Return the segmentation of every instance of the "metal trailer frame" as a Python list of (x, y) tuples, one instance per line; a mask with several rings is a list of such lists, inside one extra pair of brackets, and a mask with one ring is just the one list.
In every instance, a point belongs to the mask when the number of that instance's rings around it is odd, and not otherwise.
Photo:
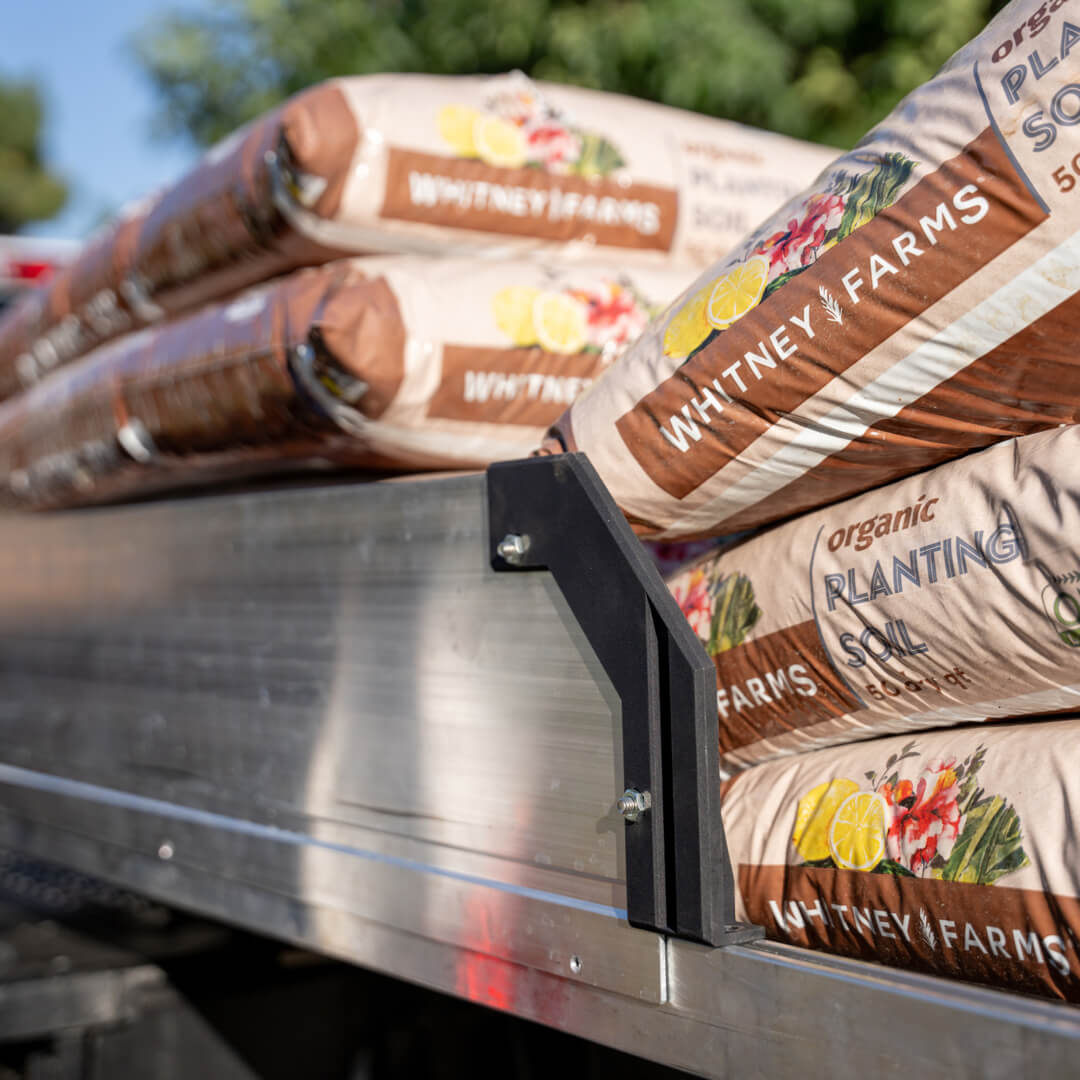
[[(687, 761), (685, 750), (709, 703), (699, 651), (659, 582), (585, 462), (409, 481), (288, 487), (42, 516), (9, 516), (0, 528), (0, 844), (91, 873), (153, 898), (700, 1074), (832, 1077), (1070, 1075), (1080, 1046), (1080, 1012), (1064, 1006), (769, 943), (727, 923), (731, 871), (708, 861), (723, 839), (708, 772), (711, 738)], [(619, 799), (633, 785), (652, 806), (634, 823), (619, 816)], [(612, 675), (612, 644), (627, 641), (636, 659)], [(634, 598), (614, 605), (603, 590), (618, 587)], [(635, 678), (648, 694), (626, 698)]]

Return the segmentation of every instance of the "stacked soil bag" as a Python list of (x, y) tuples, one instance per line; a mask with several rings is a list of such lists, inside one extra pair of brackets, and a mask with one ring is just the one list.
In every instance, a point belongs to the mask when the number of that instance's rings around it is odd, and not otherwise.
[(1080, 1002), (1080, 887), (1073, 816), (1080, 751), (1080, 494), (1074, 474), (1080, 448), (1079, 368), (1075, 344), (1080, 324), (1080, 24), (1064, 4), (1015, 3), (816, 183), (693, 285), (555, 426), (546, 450), (585, 449), (638, 530), (665, 543), (791, 521), (700, 557), (668, 582), (716, 665), (725, 833), (740, 895), (739, 914), (779, 941), (1014, 990)]
[(591, 392), (579, 399), (560, 421), (546, 449), (584, 449), (619, 503), (643, 533), (666, 539), (730, 533), (831, 503), (1013, 435), (1028, 433), (1080, 419), (1080, 372), (1075, 344), (1080, 302), (1080, 23), (1065, 4), (1017, 0), (864, 139), (694, 283)]
[(487, 79), (381, 75), (335, 80), (305, 91), (214, 147), (188, 176), (99, 235), (56, 281), (0, 323), (0, 397), (8, 396), (100, 342), (300, 267), (358, 253), (518, 253), (573, 244), (611, 264), (702, 266), (730, 247), (748, 227), (812, 178), (833, 155), (822, 147), (615, 95), (531, 83), (520, 74)]
[(0, 405), (0, 472), (18, 503), (42, 508), (107, 499), (269, 469), (322, 464), (386, 470), (482, 467), (493, 460), (525, 456), (556, 417), (640, 332), (654, 309), (686, 279), (678, 271), (642, 268), (630, 274), (589, 265), (373, 256), (303, 270), (166, 324), (126, 335), (57, 371), (40, 385)]
[(1059, 720), (1037, 724), (977, 726), (922, 733), (827, 749), (755, 767), (728, 784), (722, 801), (725, 831), (740, 895), (739, 916), (764, 926), (770, 938), (900, 967), (1080, 1002), (1080, 869), (1076, 861), (1076, 825), (1071, 810), (1080, 798), (1080, 720)]
[(717, 665), (719, 744), (725, 773), (778, 756), (890, 733), (988, 718), (1041, 713), (1080, 706), (1080, 498), (1080, 427), (1071, 426), (1011, 441), (784, 524), (687, 567), (669, 579), (669, 587)]

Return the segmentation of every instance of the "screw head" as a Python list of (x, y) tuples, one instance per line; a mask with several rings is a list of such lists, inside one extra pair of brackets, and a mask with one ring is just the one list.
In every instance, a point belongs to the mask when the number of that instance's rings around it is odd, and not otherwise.
[(628, 787), (616, 802), (616, 808), (628, 823), (636, 822), (640, 816), (651, 808), (651, 796), (649, 792), (642, 792)]
[(569, 960), (569, 968), (572, 974), (579, 974), (582, 969), (582, 961), (579, 955), (572, 955)]
[(496, 552), (503, 560), (513, 565), (521, 563), (531, 544), (530, 538), (526, 535), (509, 533), (497, 545)]
[(159, 846), (158, 851), (158, 855), (160, 859), (167, 861), (171, 859), (175, 852), (173, 844), (168, 840), (164, 840)]

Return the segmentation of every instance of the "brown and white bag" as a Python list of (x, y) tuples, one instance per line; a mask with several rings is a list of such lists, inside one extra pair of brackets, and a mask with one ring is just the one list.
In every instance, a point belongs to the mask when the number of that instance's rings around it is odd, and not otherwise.
[(598, 376), (647, 323), (650, 313), (686, 281), (681, 272), (647, 267), (634, 272), (565, 263), (549, 265), (533, 260), (436, 260), (405, 256), (347, 260), (306, 269), (164, 325), (118, 338), (0, 407), (0, 472), (22, 504), (41, 506), (93, 501), (308, 462), (393, 470), (481, 467), (493, 460), (526, 455), (558, 413)]
[(807, 183), (833, 155), (824, 148), (719, 120), (611, 94), (532, 82), (521, 75), (461, 78), (393, 74), (337, 79), (305, 91), (215, 146), (187, 176), (98, 236), (57, 281), (0, 323), (0, 398), (112, 336), (229, 294), (300, 266), (320, 263), (338, 255), (368, 253), (513, 253), (573, 245), (607, 262), (703, 266), (728, 249), (751, 224)]
[(735, 532), (836, 501), (1006, 437), (1080, 420), (1080, 357), (1075, 346), (1080, 310), (1080, 17), (1062, 0), (1014, 0), (979, 36), (810, 186), (692, 284), (593, 391), (579, 399), (560, 421), (547, 449), (585, 450), (624, 511), (643, 533), (666, 539)]
[(722, 806), (727, 843), (738, 887), (738, 917), (763, 925), (769, 938), (866, 960), (1076, 1002), (1080, 999), (1080, 872), (1077, 865), (1074, 809), (1080, 797), (1080, 720), (1060, 720), (1011, 726), (998, 724), (923, 733), (836, 747), (760, 766), (740, 775), (725, 788)]
[(887, 733), (1080, 707), (1080, 427), (1070, 426), (1005, 443), (771, 529), (735, 547), (701, 560), (669, 579), (669, 587), (717, 665), (720, 759), (725, 774), (774, 757)]

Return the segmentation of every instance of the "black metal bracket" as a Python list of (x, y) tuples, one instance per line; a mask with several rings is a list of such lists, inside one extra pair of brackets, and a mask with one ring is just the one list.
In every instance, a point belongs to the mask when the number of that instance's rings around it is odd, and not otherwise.
[(498, 571), (550, 570), (621, 700), (622, 713), (625, 834), (628, 920), (635, 926), (718, 946), (761, 938), (761, 928), (735, 923), (733, 878), (720, 813), (715, 667), (585, 454), (573, 453), (494, 464), (487, 471), (491, 565)]

